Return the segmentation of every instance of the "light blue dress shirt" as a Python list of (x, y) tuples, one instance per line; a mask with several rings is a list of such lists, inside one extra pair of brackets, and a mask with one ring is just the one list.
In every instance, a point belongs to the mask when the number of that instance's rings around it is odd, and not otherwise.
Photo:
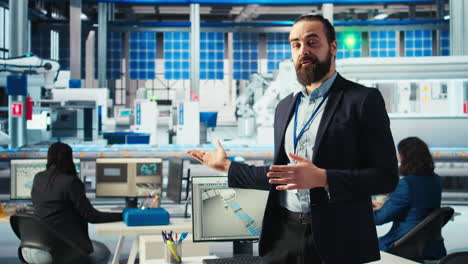
[[(297, 112), (297, 129), (296, 134), (299, 135), (299, 133), (315, 110), (319, 105), (323, 98), (323, 95), (327, 93), (334, 81), (337, 75), (336, 71), (332, 76), (323, 83), (309, 95), (305, 87), (300, 92), (301, 103)], [(306, 129), (303, 135), (298, 142), (295, 154), (306, 158), (312, 161), (315, 139), (322, 116), (328, 100), (327, 98), (318, 111), (315, 117)], [(280, 191), (280, 205), (290, 211), (297, 212), (310, 212), (310, 202), (309, 189), (304, 190), (294, 190)], [(285, 145), (284, 145), (286, 153), (294, 153), (294, 137), (293, 133), (295, 116), (293, 115), (286, 130), (285, 139)], [(289, 159), (290, 164), (295, 164), (296, 162)], [(294, 94), (295, 96), (299, 91)]]

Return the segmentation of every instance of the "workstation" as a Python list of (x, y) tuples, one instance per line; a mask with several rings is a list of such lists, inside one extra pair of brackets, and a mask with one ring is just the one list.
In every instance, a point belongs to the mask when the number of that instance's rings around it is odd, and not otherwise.
[[(28, 245), (19, 225), (24, 214), (42, 215), (34, 208), (43, 189), (34, 188), (36, 175), (53, 167), (51, 148), (57, 142), (70, 151), (74, 174), (80, 182), (66, 188), (72, 192), (78, 187), (90, 205), (100, 211), (115, 214), (110, 222), (87, 211), (89, 240), (101, 242), (109, 252), (107, 261), (96, 263), (260, 263), (262, 231), (266, 216), (272, 211), (271, 201), (276, 194), (254, 180), (234, 180), (230, 175), (247, 170), (243, 167), (211, 168), (197, 153), (225, 153), (225, 159), (234, 164), (265, 168), (265, 176), (273, 165), (290, 165), (296, 161), (278, 162), (288, 152), (288, 142), (278, 138), (278, 123), (284, 114), (279, 108), (284, 99), (304, 92), (306, 86), (300, 80), (290, 35), (301, 15), (320, 15), (332, 23), (337, 44), (332, 65), (339, 77), (377, 90), (382, 97), (397, 158), (402, 154), (399, 143), (412, 136), (425, 142), (433, 164), (432, 172), (440, 178), (440, 206), (437, 235), (447, 249), (443, 256), (468, 253), (468, 240), (462, 228), (468, 219), (468, 59), (467, 2), (462, 0), (383, 0), (235, 1), (81, 0), (0, 0), (0, 206), (0, 232), (5, 235), (0, 241), (0, 263), (28, 263), (18, 248)], [(358, 120), (352, 115), (365, 113), (366, 102), (347, 108), (345, 116), (339, 116), (340, 104), (353, 99), (345, 95), (335, 103), (339, 106), (327, 132), (314, 134), (321, 151), (301, 152), (301, 132), (297, 140), (295, 131), (292, 151), (298, 151), (328, 169), (353, 169), (374, 168), (371, 158), (388, 160), (385, 147), (371, 151), (365, 147), (385, 142), (385, 138), (375, 139), (364, 128), (377, 127), (384, 118)], [(370, 257), (366, 263), (447, 263), (441, 255), (434, 257), (422, 253), (420, 238), (432, 216), (428, 213), (389, 249), (379, 244), (380, 260)], [(361, 199), (362, 189), (356, 190), (350, 198), (336, 198), (344, 189), (335, 192), (331, 178), (325, 188), (329, 206), (342, 202), (385, 202), (401, 189), (400, 183), (383, 193), (377, 185)], [(383, 237), (394, 228), (390, 222), (380, 224), (376, 214), (376, 236)], [(290, 123), (296, 125), (302, 103), (290, 108)], [(341, 145), (331, 161), (323, 161), (320, 154)], [(72, 246), (62, 252), (88, 256)], [(335, 223), (343, 230), (354, 224), (344, 220)], [(292, 136), (292, 126), (284, 126), (282, 133)], [(314, 207), (316, 197), (311, 191), (309, 206)], [(308, 125), (321, 107), (316, 105)], [(408, 178), (399, 167), (400, 179)], [(259, 188), (233, 187), (250, 184)], [(341, 245), (351, 243), (344, 235)], [(72, 201), (78, 201), (78, 195), (70, 195)], [(358, 149), (359, 158), (349, 151)], [(374, 185), (380, 181), (371, 181), (362, 184)], [(379, 113), (377, 105), (370, 112)], [(337, 260), (325, 257), (332, 264)], [(434, 198), (426, 196), (423, 203)], [(357, 162), (353, 168), (348, 161)]]

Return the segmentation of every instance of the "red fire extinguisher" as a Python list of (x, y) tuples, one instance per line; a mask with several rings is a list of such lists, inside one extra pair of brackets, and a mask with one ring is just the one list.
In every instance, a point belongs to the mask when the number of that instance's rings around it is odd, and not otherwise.
[(27, 96), (26, 99), (26, 119), (28, 120), (32, 120), (33, 111), (33, 107), (34, 103), (31, 97), (29, 96)]

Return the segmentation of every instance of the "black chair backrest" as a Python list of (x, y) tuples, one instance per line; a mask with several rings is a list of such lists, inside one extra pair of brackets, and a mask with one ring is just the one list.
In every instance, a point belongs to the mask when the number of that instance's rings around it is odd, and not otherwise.
[(389, 253), (409, 259), (419, 262), (423, 261), (426, 259), (423, 253), (424, 248), (427, 242), (437, 240), (443, 240), (441, 233), (442, 228), (452, 217), (455, 211), (450, 207), (442, 207), (436, 209), (409, 232), (402, 237), (393, 244), (392, 248), (388, 250)]
[(26, 262), (23, 258), (21, 251), (22, 248), (27, 247), (39, 249), (47, 251), (51, 254), (54, 263), (91, 263), (89, 256), (86, 252), (77, 246), (70, 240), (60, 233), (55, 230), (48, 224), (39, 217), (29, 213), (16, 213), (10, 217), (10, 224), (14, 232), (21, 241), (18, 251), (19, 258), (23, 261)]
[(438, 264), (464, 264), (468, 263), (468, 252), (456, 252), (458, 253), (453, 253), (446, 256), (439, 261)]

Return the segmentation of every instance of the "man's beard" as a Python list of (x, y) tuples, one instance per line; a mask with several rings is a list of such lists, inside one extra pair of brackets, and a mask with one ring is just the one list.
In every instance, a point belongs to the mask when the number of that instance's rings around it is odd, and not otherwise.
[[(318, 58), (312, 55), (310, 56), (306, 56), (299, 58), (295, 66), (297, 79), (301, 85), (306, 86), (310, 85), (315, 82), (319, 81), (325, 76), (326, 76), (330, 69), (331, 65), (332, 55), (329, 49), (327, 56), (324, 61), (319, 61)], [(312, 63), (308, 65), (302, 65), (302, 61), (309, 61)]]

